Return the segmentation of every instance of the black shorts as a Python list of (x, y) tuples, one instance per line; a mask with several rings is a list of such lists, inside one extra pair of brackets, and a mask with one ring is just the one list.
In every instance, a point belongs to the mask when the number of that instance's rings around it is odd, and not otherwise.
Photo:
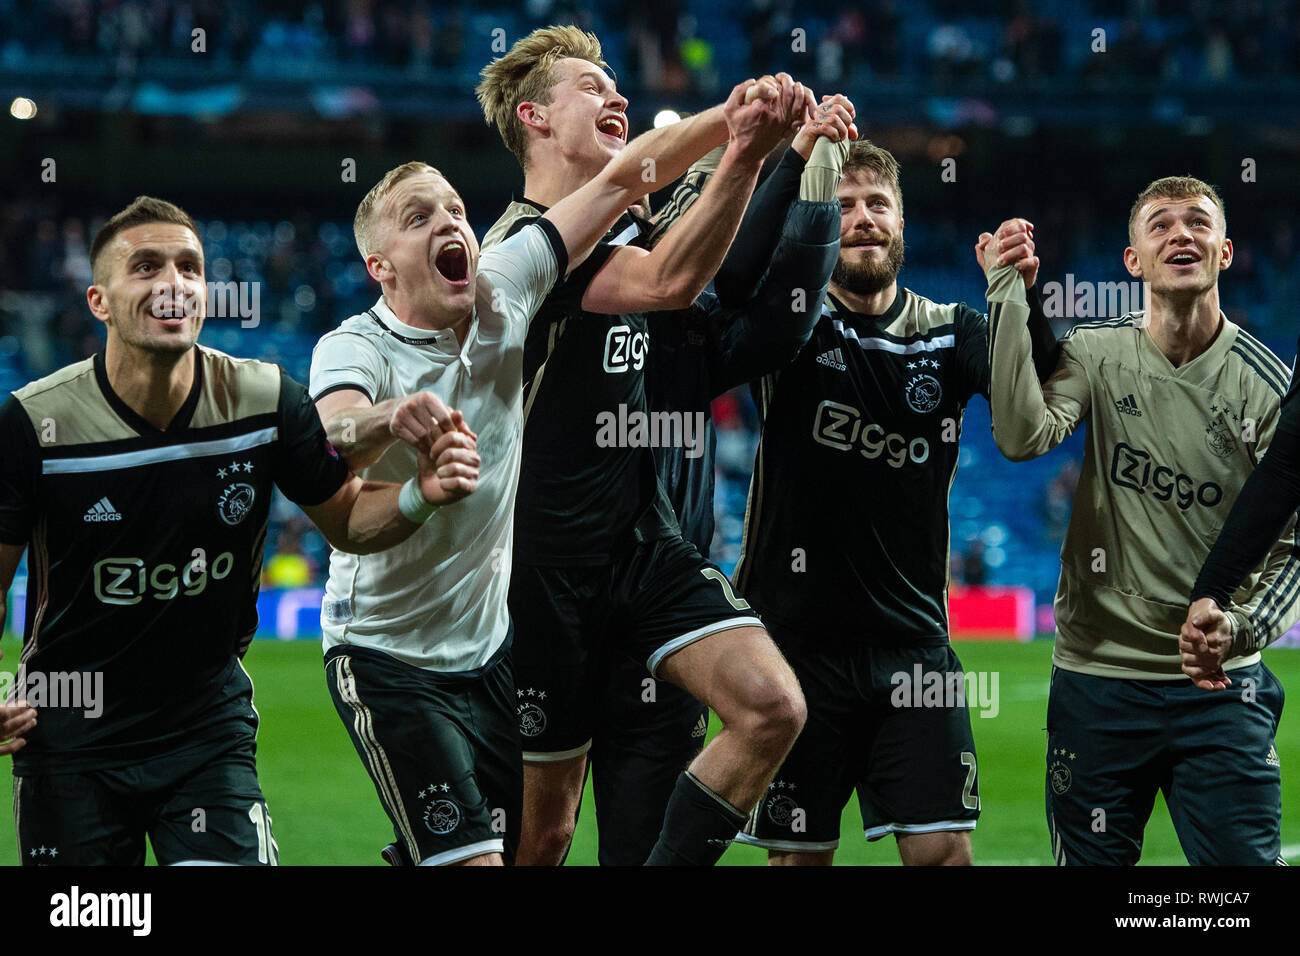
[(614, 707), (635, 712), (653, 704), (672, 697), (654, 677), (661, 660), (691, 643), (728, 628), (763, 625), (748, 604), (734, 594), (725, 576), (680, 537), (636, 544), (608, 565), (564, 567), (514, 564), (509, 600), (516, 631), (513, 658), (519, 691), (518, 720), (525, 760), (542, 763), (581, 755), (590, 748), (600, 720), (600, 698), (608, 689), (610, 668), (631, 669), (636, 682), (624, 681), (615, 691), (626, 699)]
[(94, 771), (15, 776), (14, 810), (19, 852), (23, 865), (144, 865), (146, 834), (159, 865), (196, 864), (277, 865), (278, 849), (273, 836), (270, 817), (256, 776), (254, 734), (251, 730), (217, 747), (207, 746), (155, 758), (147, 763)]
[(708, 709), (685, 691), (669, 683), (648, 678), (643, 661), (626, 654), (612, 654), (598, 681), (597, 720), (589, 756), (598, 833), (598, 863), (603, 866), (644, 865), (663, 827), (665, 811), (679, 775), (702, 750), (708, 730)]
[(325, 670), (332, 700), (374, 785), (408, 858), (426, 865), (444, 865), (495, 852), (513, 863), (522, 812), (522, 763), (515, 713), (515, 692), (507, 641), (491, 661), (475, 671), (441, 674), (409, 665), (379, 651), (354, 645), (333, 646), (325, 656)]
[(915, 647), (832, 646), (823, 634), (795, 634), (780, 628), (768, 628), (801, 683), (809, 714), (802, 733), (737, 841), (776, 850), (803, 852), (834, 850), (838, 846), (842, 811), (856, 789), (866, 838), (974, 829), (980, 812), (977, 767), (969, 711), (980, 702), (965, 697), (966, 686), (979, 694), (977, 674), (964, 684), (961, 663), (950, 645)]
[(1062, 865), (1136, 865), (1157, 789), (1163, 792), (1181, 847), (1191, 865), (1280, 865), (1281, 772), (1274, 740), (1285, 697), (1280, 681), (1261, 663), (1228, 671), (1233, 685), (1222, 691), (1204, 691), (1185, 679), (1162, 681), (1100, 677), (1053, 668), (1047, 714), (1046, 809), (1054, 857)]

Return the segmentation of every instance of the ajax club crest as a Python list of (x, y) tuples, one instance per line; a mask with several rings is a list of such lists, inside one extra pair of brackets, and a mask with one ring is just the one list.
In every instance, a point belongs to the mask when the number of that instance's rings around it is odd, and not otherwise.
[(1064, 758), (1072, 761), (1077, 758), (1075, 754), (1062, 747), (1052, 749), (1049, 755), (1055, 758), (1048, 768), (1048, 776), (1050, 788), (1058, 795), (1062, 795), (1069, 790), (1072, 782), (1072, 775), (1068, 764)]
[(425, 805), (423, 818), (426, 825), (434, 834), (443, 835), (449, 833), (456, 829), (461, 819), (461, 812), (457, 804), (448, 797), (439, 796), (439, 794), (446, 793), (451, 789), (446, 782), (440, 785), (432, 785), (426, 790), (420, 791), (419, 796), (421, 800), (429, 799)]
[(913, 411), (922, 414), (929, 413), (938, 407), (942, 399), (942, 387), (940, 381), (933, 375), (923, 370), (928, 367), (937, 371), (940, 363), (935, 359), (922, 358), (916, 362), (907, 362), (908, 371), (922, 370), (908, 379), (905, 388), (905, 398), (908, 405)]
[(517, 707), (517, 715), (521, 734), (526, 737), (535, 737), (539, 735), (547, 728), (547, 717), (543, 709), (535, 701), (522, 699), (528, 697), (543, 701), (546, 695), (546, 691), (538, 691), (533, 688), (519, 688), (516, 692), (521, 701)]
[[(223, 522), (231, 526), (237, 526), (251, 513), (256, 496), (256, 492), (254, 486), (245, 481), (233, 481), (226, 485), (217, 502), (217, 511)], [(217, 478), (223, 481), (236, 476), (241, 472), (251, 475), (254, 465), (250, 462), (234, 462), (217, 470)]]

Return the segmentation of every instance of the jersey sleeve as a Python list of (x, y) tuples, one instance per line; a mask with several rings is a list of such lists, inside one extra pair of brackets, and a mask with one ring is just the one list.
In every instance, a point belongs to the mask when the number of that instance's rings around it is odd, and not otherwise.
[(725, 144), (711, 151), (691, 166), (673, 192), (667, 204), (654, 215), (652, 228), (647, 240), (647, 248), (653, 248), (673, 225), (680, 220), (699, 198), (707, 182), (716, 171), (726, 148)]
[(519, 219), (508, 238), (481, 254), (478, 271), (491, 284), (494, 300), (499, 290), (505, 302), (513, 304), (526, 319), (531, 320), (567, 269), (567, 253), (559, 231), (551, 221), (544, 218)]
[(309, 379), (309, 389), (312, 400), (317, 401), (331, 392), (347, 389), (355, 389), (364, 392), (372, 404), (377, 404), (382, 398), (385, 364), (374, 343), (366, 335), (340, 330), (328, 334), (320, 340), (313, 351)]
[(278, 410), (278, 438), (275, 452), (274, 481), (286, 497), (300, 505), (309, 507), (322, 503), (334, 495), (350, 476), (348, 466), (327, 440), (324, 428), (308, 390), (282, 370)]
[(784, 220), (776, 250), (752, 300), (738, 308), (722, 309), (720, 302), (709, 310), (709, 364), (711, 392), (714, 396), (778, 370), (793, 361), (809, 339), (822, 311), (828, 284), (838, 256), (840, 215), (837, 203), (795, 200)]
[(1052, 375), (1041, 385), (1034, 365), (1028, 321), (1030, 311), (1020, 274), (1010, 264), (992, 269), (988, 285), (989, 398), (995, 442), (1006, 457), (1016, 462), (1040, 456), (1067, 438), (1089, 413), (1091, 393), (1085, 346), (1076, 338), (1068, 337), (1062, 342), (1058, 361)]
[[(1229, 614), (1235, 628), (1233, 656), (1244, 656), (1266, 647), (1287, 631), (1300, 615), (1300, 543), (1296, 535), (1296, 511), (1300, 504), (1300, 401), (1294, 376), (1273, 427), (1267, 422), (1261, 427), (1260, 442), (1262, 456), (1258, 465), (1244, 484), (1194, 584), (1190, 597), (1192, 602), (1208, 596)], [(1262, 573), (1247, 594), (1235, 593), (1262, 563)]]
[[(961, 302), (957, 307), (956, 322), (959, 377), (963, 399), (967, 400), (976, 394), (989, 398), (989, 350), (987, 317)], [(1025, 294), (1028, 308), (1027, 327), (1035, 373), (1040, 383), (1045, 383), (1055, 371), (1060, 357), (1060, 345), (1045, 313), (1043, 300), (1036, 285)]]
[(777, 166), (753, 195), (730, 248), (714, 279), (714, 287), (721, 303), (729, 307), (740, 306), (753, 296), (763, 274), (778, 247), (791, 205), (799, 196), (800, 178), (805, 166), (803, 158), (792, 148), (788, 148)]
[(4, 449), (0, 457), (0, 543), (11, 545), (27, 545), (35, 519), (37, 478), (40, 467), (39, 443), (31, 422), (18, 399), (11, 395), (0, 407), (0, 448)]

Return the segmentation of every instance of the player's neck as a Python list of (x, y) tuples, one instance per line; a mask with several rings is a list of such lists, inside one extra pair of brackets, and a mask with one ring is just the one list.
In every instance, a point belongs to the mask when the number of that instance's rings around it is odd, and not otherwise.
[(166, 430), (188, 398), (194, 382), (197, 346), (179, 354), (151, 352), (133, 348), (114, 336), (110, 336), (105, 351), (105, 367), (110, 388), (130, 408), (148, 422), (161, 430)]
[(1218, 291), (1216, 286), (1194, 299), (1176, 299), (1152, 293), (1148, 302), (1147, 331), (1156, 345), (1165, 355), (1173, 366), (1180, 367), (1204, 353), (1216, 339), (1222, 328)]
[(855, 313), (875, 316), (882, 315), (893, 305), (898, 293), (897, 280), (885, 288), (874, 293), (862, 294), (852, 292), (833, 282), (829, 286), (829, 293)]
[(422, 309), (397, 289), (383, 286), (383, 298), (385, 303), (396, 318), (405, 325), (418, 329), (432, 331), (452, 329), (456, 336), (458, 343), (463, 344), (468, 332), (473, 315), (472, 307), (468, 312)]
[(565, 198), (591, 181), (600, 172), (576, 158), (570, 158), (561, 153), (535, 147), (525, 177), (524, 195), (528, 199), (549, 209)]

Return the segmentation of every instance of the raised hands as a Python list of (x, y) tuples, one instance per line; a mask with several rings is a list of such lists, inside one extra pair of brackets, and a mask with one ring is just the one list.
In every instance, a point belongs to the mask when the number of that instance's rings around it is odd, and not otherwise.
[(1034, 285), (1039, 267), (1039, 260), (1035, 253), (1033, 238), (1033, 224), (1027, 220), (1017, 218), (1004, 221), (994, 233), (981, 233), (974, 248), (977, 260), (986, 275), (996, 266), (1011, 264), (1020, 272), (1027, 290)]

